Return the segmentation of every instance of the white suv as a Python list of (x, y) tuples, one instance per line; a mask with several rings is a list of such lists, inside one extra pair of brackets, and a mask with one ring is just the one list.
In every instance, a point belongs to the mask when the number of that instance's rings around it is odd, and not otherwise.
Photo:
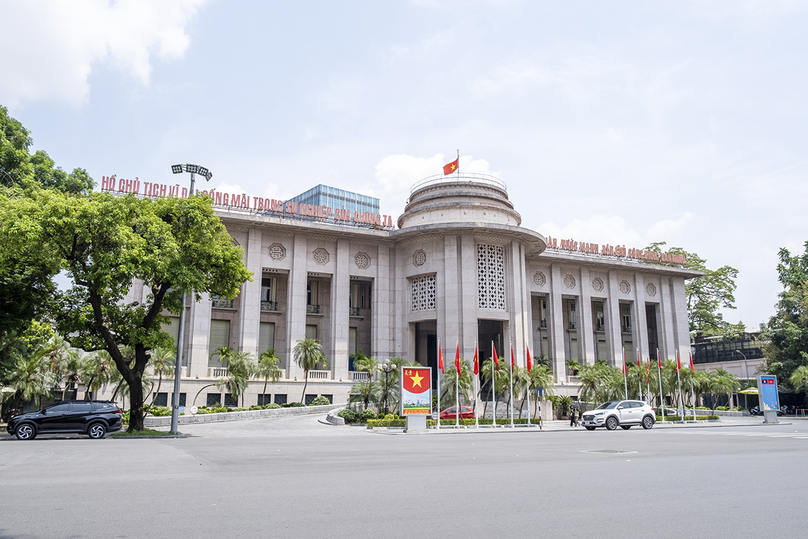
[(623, 400), (621, 401), (606, 401), (594, 410), (583, 413), (582, 424), (587, 430), (593, 430), (598, 427), (604, 426), (609, 430), (614, 430), (619, 426), (626, 431), (635, 425), (640, 425), (645, 429), (653, 428), (656, 418), (654, 410), (646, 403), (636, 400)]

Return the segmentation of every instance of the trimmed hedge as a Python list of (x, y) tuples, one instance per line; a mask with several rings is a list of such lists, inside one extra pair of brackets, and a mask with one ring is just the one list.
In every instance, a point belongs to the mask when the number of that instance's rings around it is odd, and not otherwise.
[[(718, 420), (721, 418), (717, 415), (697, 415), (696, 418), (697, 421), (706, 420)], [(664, 421), (668, 422), (675, 421), (682, 421), (682, 416), (666, 416)], [(684, 421), (692, 421), (694, 416), (690, 415), (691, 416), (685, 416)], [(664, 419), (660, 416), (656, 416), (656, 421), (660, 422)]]
[[(394, 418), (384, 419), (371, 419), (367, 420), (367, 426), (370, 430), (375, 427), (406, 427), (406, 418), (392, 419)], [(463, 426), (475, 426), (475, 419), (461, 419), (459, 424)], [(456, 424), (455, 419), (442, 419), (439, 423), (444, 426), (453, 426)], [(493, 425), (493, 420), (490, 418), (480, 418), (478, 424), (481, 425)], [(527, 418), (518, 419), (514, 418), (514, 425), (527, 425)], [(497, 425), (510, 425), (510, 419), (498, 419)], [(437, 420), (427, 419), (427, 427), (436, 427)], [(542, 425), (541, 418), (532, 418), (531, 423), (535, 425)]]
[(371, 429), (375, 427), (406, 427), (406, 419), (369, 419), (367, 422), (367, 428)]

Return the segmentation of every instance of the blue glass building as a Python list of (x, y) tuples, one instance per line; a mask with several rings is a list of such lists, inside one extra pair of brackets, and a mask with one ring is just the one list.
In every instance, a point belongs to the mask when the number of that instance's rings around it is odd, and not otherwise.
[(290, 201), (318, 206), (324, 205), (336, 209), (344, 209), (349, 211), (352, 216), (354, 211), (365, 212), (376, 214), (380, 213), (380, 208), (379, 199), (372, 197), (324, 185), (320, 184), (310, 189), (305, 192), (290, 199)]

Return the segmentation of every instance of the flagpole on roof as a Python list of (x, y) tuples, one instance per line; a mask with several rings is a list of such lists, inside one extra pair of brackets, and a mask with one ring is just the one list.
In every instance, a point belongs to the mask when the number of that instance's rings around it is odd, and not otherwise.
[(459, 177), (459, 149), (457, 149), (457, 169), (458, 179)]

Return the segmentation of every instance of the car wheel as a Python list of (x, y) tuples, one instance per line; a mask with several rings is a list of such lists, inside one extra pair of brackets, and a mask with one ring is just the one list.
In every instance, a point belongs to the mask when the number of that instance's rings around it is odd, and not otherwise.
[(23, 423), (16, 427), (15, 432), (15, 436), (20, 440), (28, 440), (36, 438), (36, 429), (32, 424), (28, 423)]
[(98, 439), (103, 438), (106, 433), (106, 427), (101, 423), (98, 422), (91, 424), (88, 430), (88, 434), (90, 438), (94, 439)]
[(613, 416), (612, 416), (606, 419), (605, 426), (607, 430), (614, 430), (618, 427), (618, 423), (617, 419)]
[(642, 427), (647, 430), (647, 429), (651, 429), (653, 426), (655, 421), (653, 417), (649, 415), (644, 417), (642, 423)]
[(590, 431), (596, 430), (595, 429), (595, 427), (593, 426), (586, 426), (585, 428)]
[(632, 427), (629, 425), (621, 425), (621, 428), (624, 430), (628, 430)]

